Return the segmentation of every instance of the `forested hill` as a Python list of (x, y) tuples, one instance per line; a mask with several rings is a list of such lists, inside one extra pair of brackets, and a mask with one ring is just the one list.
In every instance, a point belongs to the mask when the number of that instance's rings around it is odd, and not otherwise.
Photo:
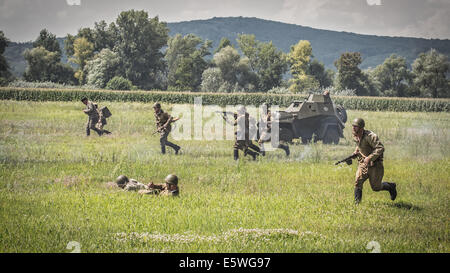
[[(450, 57), (450, 40), (444, 40), (378, 36), (323, 30), (255, 18), (232, 17), (219, 18), (215, 17), (211, 19), (188, 21), (168, 24), (170, 31), (170, 36), (180, 33), (184, 35), (192, 33), (204, 39), (212, 40), (214, 48), (217, 47), (222, 37), (226, 37), (236, 45), (237, 34), (254, 34), (257, 40), (265, 42), (272, 41), (275, 46), (287, 53), (292, 45), (296, 44), (300, 40), (310, 40), (315, 58), (324, 63), (327, 68), (334, 68), (333, 62), (344, 52), (362, 52), (363, 61), (361, 68), (375, 67), (380, 64), (389, 56), (394, 53), (406, 58), (409, 65), (413, 62), (419, 53), (428, 51), (431, 47)], [(22, 55), (23, 50), (32, 47), (31, 43), (17, 43), (11, 42), (4, 54), (14, 75), (21, 76), (25, 69), (26, 63)], [(64, 38), (57, 38), (62, 47)], [(63, 62), (67, 61), (65, 54), (63, 54)]]
[(216, 17), (211, 19), (190, 21), (168, 24), (171, 37), (177, 33), (185, 34), (192, 33), (204, 39), (208, 39), (214, 41), (214, 47), (216, 47), (222, 37), (226, 37), (236, 45), (237, 34), (254, 34), (257, 40), (266, 42), (271, 40), (275, 46), (285, 52), (289, 52), (291, 46), (295, 44), (300, 40), (307, 40), (311, 42), (314, 56), (325, 64), (327, 68), (334, 68), (333, 62), (344, 52), (352, 52), (356, 51), (362, 53), (363, 61), (361, 68), (375, 67), (380, 64), (393, 53), (397, 54), (406, 58), (409, 65), (416, 59), (418, 54), (429, 50), (433, 48), (450, 57), (450, 40), (427, 39), (362, 35), (353, 33), (324, 30), (272, 21), (255, 18), (235, 17), (218, 18)]

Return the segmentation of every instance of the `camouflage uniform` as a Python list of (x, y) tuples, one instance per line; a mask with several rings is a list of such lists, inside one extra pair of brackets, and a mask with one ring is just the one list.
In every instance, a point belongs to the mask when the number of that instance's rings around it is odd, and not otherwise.
[(127, 182), (123, 188), (126, 191), (135, 191), (144, 190), (148, 189), (148, 186), (143, 184), (138, 181), (134, 179), (130, 179), (128, 183)]
[(154, 184), (150, 186), (149, 184), (147, 187), (147, 189), (141, 190), (138, 192), (141, 194), (143, 194), (158, 195), (163, 196), (178, 196), (179, 194), (179, 189), (177, 186), (176, 190), (169, 190), (167, 186), (168, 185), (160, 184)]
[(283, 149), (286, 153), (286, 157), (290, 154), (289, 147), (288, 145), (284, 145), (280, 143), (277, 145), (271, 141), (271, 134), (272, 118), (271, 113), (269, 110), (266, 115), (262, 117), (259, 123), (259, 128), (264, 128), (259, 138), (258, 142), (261, 148), (261, 152), (264, 156), (265, 154), (264, 143), (271, 142), (272, 147), (277, 148)]
[[(362, 198), (363, 183), (369, 178), (370, 185), (373, 191), (380, 191), (385, 190), (390, 192), (392, 201), (395, 199), (396, 195), (395, 183), (386, 182), (382, 182), (384, 174), (383, 157), (384, 147), (376, 134), (368, 130), (364, 130), (361, 139), (354, 138), (357, 145), (354, 153), (357, 154), (358, 162), (358, 167), (355, 178), (355, 200), (358, 204)], [(369, 157), (370, 161), (368, 165), (364, 165), (364, 159)]]
[[(240, 114), (234, 113), (235, 120), (233, 124), (236, 128), (235, 133), (235, 142), (233, 147), (234, 149), (234, 158), (236, 161), (239, 157), (238, 149), (244, 151), (244, 155), (250, 154), (255, 160), (260, 151), (258, 146), (254, 145), (250, 137), (250, 131), (257, 131), (253, 127), (255, 123), (253, 118), (251, 118), (249, 114), (245, 112), (246, 113)], [(254, 149), (250, 150), (249, 148)]]
[[(358, 155), (358, 169), (356, 173), (355, 184), (355, 188), (363, 188), (363, 184), (368, 178), (370, 183), (372, 190), (376, 191), (380, 191), (382, 188), (382, 179), (384, 174), (383, 159), (384, 146), (383, 145), (376, 134), (368, 130), (364, 130), (363, 134), (360, 140), (356, 139), (355, 140), (357, 144), (355, 151)], [(370, 157), (370, 163), (368, 167), (363, 164), (363, 162), (366, 157)]]
[(86, 127), (86, 135), (89, 136), (90, 134), (90, 129), (91, 129), (97, 132), (100, 137), (102, 134), (101, 130), (97, 129), (96, 126), (99, 120), (99, 115), (97, 110), (95, 106), (92, 101), (87, 101), (86, 108), (86, 109), (82, 110), (85, 112), (84, 113), (88, 115), (88, 121)]
[(168, 145), (166, 146), (172, 147), (175, 151), (176, 155), (181, 147), (175, 144), (168, 141), (167, 139), (169, 134), (171, 130), (171, 126), (170, 121), (167, 125), (165, 129), (161, 127), (163, 127), (171, 117), (169, 114), (160, 109), (159, 113), (155, 113), (155, 117), (156, 125), (160, 134), (160, 140), (161, 150), (162, 154), (165, 154), (166, 150), (165, 146)]

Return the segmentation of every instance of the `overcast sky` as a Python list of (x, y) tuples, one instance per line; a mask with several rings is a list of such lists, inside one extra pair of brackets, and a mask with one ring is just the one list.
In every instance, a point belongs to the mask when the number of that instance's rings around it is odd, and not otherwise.
[(131, 9), (148, 11), (150, 17), (158, 16), (161, 21), (172, 22), (233, 16), (254, 17), (317, 28), (377, 35), (450, 39), (450, 0), (126, 0), (0, 0), (0, 28), (11, 41), (28, 41), (36, 39), (41, 29), (46, 28), (58, 37), (64, 37), (67, 33), (75, 34), (80, 27), (92, 27), (94, 23), (103, 20), (109, 23), (115, 20), (121, 11)]

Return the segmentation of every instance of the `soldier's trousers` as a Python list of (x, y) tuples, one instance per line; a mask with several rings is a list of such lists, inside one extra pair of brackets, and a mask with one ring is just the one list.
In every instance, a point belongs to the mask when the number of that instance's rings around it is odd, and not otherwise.
[(89, 118), (88, 122), (86, 126), (86, 135), (89, 136), (90, 136), (90, 129), (91, 129), (97, 132), (100, 137), (102, 135), (102, 131), (96, 128), (96, 125), (98, 121), (98, 118), (94, 118), (96, 117), (92, 118)]
[(289, 152), (289, 146), (281, 144), (280, 142), (276, 143), (274, 142), (276, 141), (272, 141), (270, 132), (266, 131), (264, 131), (261, 135), (259, 140), (258, 142), (260, 146), (261, 151), (265, 152), (264, 142), (265, 143), (266, 143), (270, 142), (272, 147), (272, 148), (276, 148), (283, 149), (286, 153), (288, 156)]
[(164, 154), (166, 153), (166, 146), (168, 146), (172, 148), (173, 148), (177, 153), (180, 148), (181, 147), (177, 145), (168, 141), (168, 136), (170, 132), (171, 131), (166, 131), (168, 132), (162, 132), (160, 136), (161, 153)]
[(368, 178), (373, 191), (379, 191), (383, 189), (382, 182), (383, 177), (384, 173), (384, 169), (383, 162), (381, 161), (377, 161), (375, 162), (374, 162), (373, 166), (366, 167), (365, 168), (363, 164), (359, 163), (358, 166), (355, 179), (355, 188), (359, 189), (363, 189), (363, 184)]

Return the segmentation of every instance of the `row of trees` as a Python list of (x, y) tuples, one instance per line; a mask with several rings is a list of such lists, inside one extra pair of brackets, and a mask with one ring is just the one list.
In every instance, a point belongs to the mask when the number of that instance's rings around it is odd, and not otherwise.
[[(419, 55), (409, 71), (405, 58), (393, 55), (375, 68), (363, 71), (359, 67), (363, 58), (359, 52), (349, 52), (342, 54), (335, 64), (337, 72), (327, 68), (313, 56), (311, 44), (303, 40), (292, 46), (288, 54), (279, 50), (270, 42), (257, 41), (254, 35), (244, 34), (238, 35), (236, 48), (228, 38), (223, 38), (211, 55), (212, 42), (191, 34), (184, 36), (178, 34), (169, 38), (167, 25), (156, 17), (150, 19), (145, 11), (123, 11), (115, 21), (108, 25), (105, 21), (100, 21), (92, 28), (81, 28), (75, 36), (68, 34), (64, 47), (66, 53), (73, 66), (61, 62), (62, 52), (54, 35), (43, 29), (33, 45), (33, 49), (25, 51), (24, 56), (29, 64), (23, 78), (28, 81), (48, 81), (71, 84), (88, 84), (99, 88), (124, 89), (134, 88), (147, 89), (235, 92), (265, 92), (281, 87), (292, 92), (301, 92), (333, 86), (336, 90), (351, 89), (358, 95), (449, 97), (449, 81), (447, 77), (449, 66), (448, 57), (433, 50)], [(0, 73), (7, 73), (7, 65), (5, 59), (0, 59)], [(8, 42), (0, 42), (1, 54)]]

